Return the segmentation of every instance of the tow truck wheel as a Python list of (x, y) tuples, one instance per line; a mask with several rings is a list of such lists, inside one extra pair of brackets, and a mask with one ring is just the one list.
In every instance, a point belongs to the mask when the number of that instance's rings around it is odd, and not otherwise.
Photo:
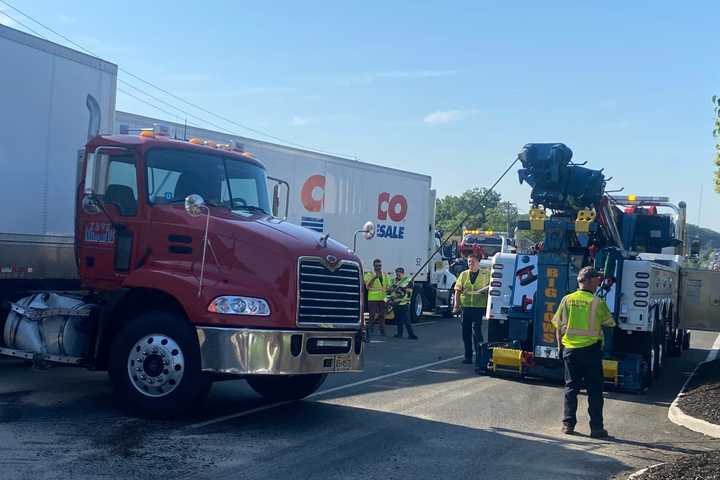
[(664, 365), (665, 350), (663, 341), (661, 341), (656, 344), (656, 359), (655, 378), (657, 379), (660, 375), (661, 372)]
[(413, 290), (410, 305), (410, 317), (411, 323), (417, 323), (422, 316), (424, 308), (423, 298), (420, 289), (417, 288)]
[(448, 301), (448, 306), (442, 313), (444, 318), (450, 318), (453, 316), (454, 304), (454, 283), (452, 289), (451, 287), (451, 292)]
[(649, 387), (657, 376), (657, 336), (656, 332), (649, 332), (641, 334), (644, 336), (643, 341), (644, 346), (643, 349), (643, 356), (646, 367), (642, 373), (642, 382), (644, 387)]
[(666, 355), (673, 357), (677, 357), (681, 355), (682, 351), (682, 343), (681, 332), (679, 329), (675, 329), (670, 332), (668, 340), (668, 344), (669, 348)]
[(307, 374), (303, 375), (291, 375), (281, 376), (259, 375), (246, 377), (247, 382), (255, 392), (267, 399), (273, 401), (286, 401), (299, 400), (308, 396), (315, 392), (323, 383), (328, 375), (325, 374)]
[(209, 391), (211, 384), (209, 376), (202, 373), (199, 347), (195, 331), (189, 323), (179, 315), (161, 310), (142, 314), (130, 321), (117, 335), (111, 348), (109, 363), (109, 372), (117, 403), (138, 416), (153, 418), (169, 418), (184, 413), (205, 397)]
[(658, 378), (664, 365), (664, 361), (665, 351), (664, 347), (665, 343), (665, 327), (661, 320), (655, 320), (654, 339), (654, 348), (655, 356), (654, 379)]

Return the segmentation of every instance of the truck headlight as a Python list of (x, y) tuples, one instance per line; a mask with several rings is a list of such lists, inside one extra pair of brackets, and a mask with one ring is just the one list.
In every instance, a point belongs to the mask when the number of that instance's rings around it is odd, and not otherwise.
[(268, 304), (264, 299), (258, 298), (239, 296), (221, 296), (214, 299), (207, 308), (209, 312), (224, 314), (241, 315), (266, 316), (270, 316), (270, 309)]

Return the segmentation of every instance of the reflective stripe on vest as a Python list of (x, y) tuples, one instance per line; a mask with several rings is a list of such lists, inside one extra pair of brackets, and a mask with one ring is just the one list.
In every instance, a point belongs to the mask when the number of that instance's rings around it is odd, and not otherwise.
[(375, 274), (371, 272), (367, 272), (365, 275), (364, 282), (366, 286), (368, 294), (368, 301), (384, 301), (386, 294), (390, 281), (389, 275), (383, 273), (380, 278), (376, 278), (372, 283), (370, 288), (367, 288), (367, 283)]
[(393, 300), (399, 305), (409, 305), (411, 298), (411, 292), (407, 291), (403, 293), (399, 293), (401, 288), (407, 288), (409, 283), (409, 277), (404, 277), (398, 281), (395, 278), (392, 283), (391, 288), (399, 288), (393, 294)]
[(478, 274), (474, 283), (471, 280), (470, 275), (471, 271), (467, 270), (461, 273), (459, 280), (462, 288), (461, 297), (461, 306), (466, 307), (484, 308), (487, 304), (487, 291), (481, 292), (482, 288), (486, 287), (489, 283), (490, 273), (488, 269), (482, 268), (478, 270)]

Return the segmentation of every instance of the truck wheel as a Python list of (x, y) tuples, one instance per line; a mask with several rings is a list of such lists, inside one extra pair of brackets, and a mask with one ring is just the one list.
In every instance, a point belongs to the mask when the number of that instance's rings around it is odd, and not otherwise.
[(676, 329), (675, 330), (671, 330), (668, 343), (669, 345), (668, 355), (672, 357), (677, 357), (681, 355), (682, 351), (682, 335), (680, 330)]
[(644, 333), (643, 344), (644, 344), (643, 351), (643, 359), (647, 367), (643, 370), (642, 381), (644, 387), (649, 387), (657, 376), (656, 372), (657, 366), (657, 348), (656, 343), (657, 333), (655, 331)]
[(201, 372), (201, 358), (195, 330), (181, 315), (163, 311), (154, 311), (139, 315), (119, 331), (111, 347), (109, 363), (109, 372), (117, 403), (128, 408), (131, 412), (139, 416), (151, 418), (170, 418), (182, 414), (205, 398), (211, 386), (210, 376)]
[(664, 327), (657, 332), (655, 345), (656, 357), (655, 379), (659, 377), (664, 365), (665, 356), (666, 352), (665, 347), (665, 334)]
[(410, 305), (410, 317), (411, 323), (417, 323), (422, 316), (424, 308), (424, 304), (422, 294), (420, 289), (414, 289), (412, 295)]
[(273, 401), (289, 401), (302, 399), (315, 392), (322, 385), (328, 374), (306, 374), (304, 375), (294, 375), (282, 376), (260, 375), (246, 377), (247, 382), (255, 392), (267, 399)]
[(450, 294), (448, 302), (448, 308), (444, 310), (443, 311), (442, 313), (443, 317), (447, 318), (451, 318), (453, 316), (454, 302), (454, 283), (452, 287), (451, 286)]

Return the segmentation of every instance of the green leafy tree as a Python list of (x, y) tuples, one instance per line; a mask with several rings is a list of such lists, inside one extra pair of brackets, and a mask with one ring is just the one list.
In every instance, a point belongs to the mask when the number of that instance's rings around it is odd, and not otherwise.
[(510, 234), (514, 231), (517, 225), (518, 215), (517, 206), (509, 202), (499, 202), (497, 206), (486, 209), (486, 217), (484, 222), (482, 228), (486, 230), (491, 230), (501, 232), (506, 232)]
[[(459, 195), (449, 195), (437, 200), (436, 209), (436, 228), (442, 231), (447, 235), (464, 220), (462, 227), (469, 228), (481, 228), (486, 224), (489, 211), (495, 209), (500, 202), (501, 197), (499, 193), (493, 191), (486, 195), (487, 191), (485, 188), (473, 188)], [(470, 215), (465, 221), (465, 217)]]

